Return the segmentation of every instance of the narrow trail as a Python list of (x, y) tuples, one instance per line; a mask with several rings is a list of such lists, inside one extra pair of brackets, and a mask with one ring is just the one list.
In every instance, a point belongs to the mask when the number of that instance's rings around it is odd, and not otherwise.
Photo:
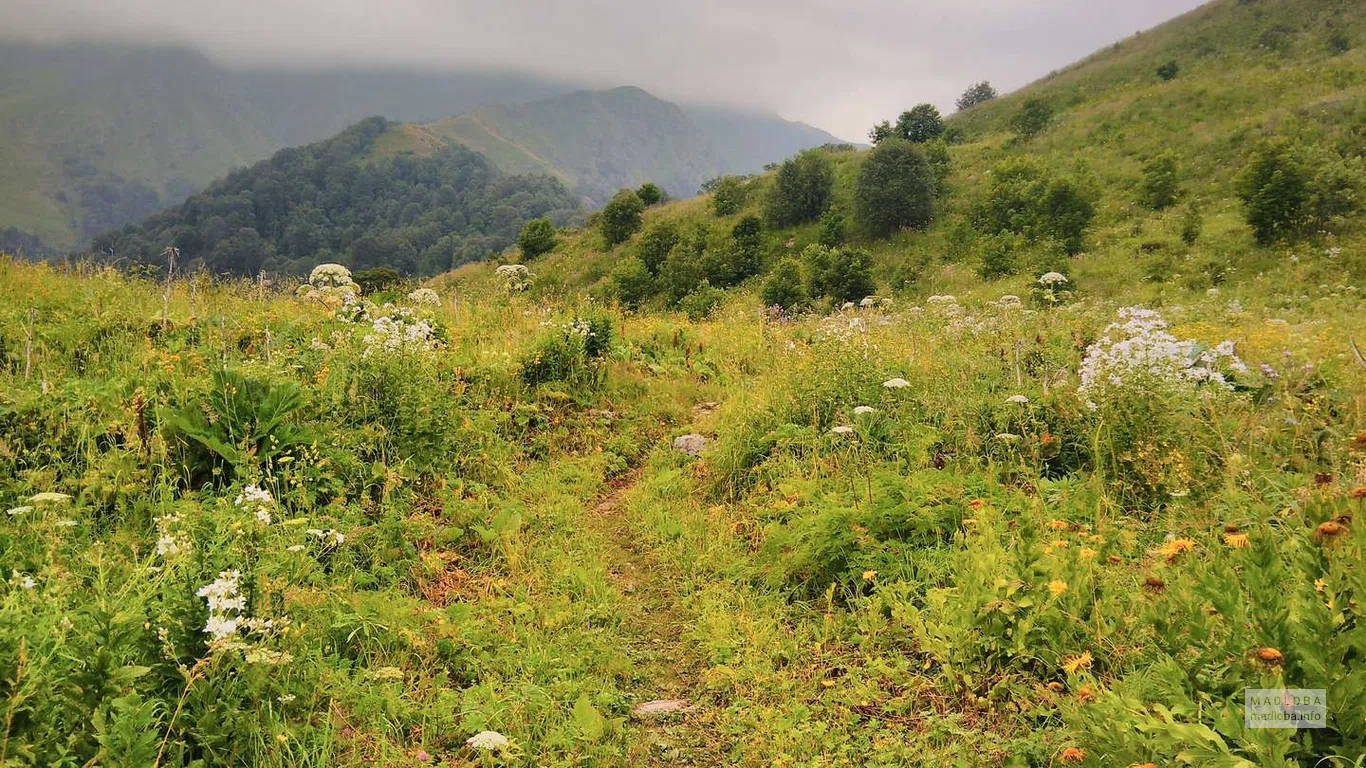
[[(625, 483), (597, 501), (586, 520), (601, 536), (606, 567), (625, 605), (623, 636), (634, 668), (634, 707), (646, 704), (657, 712), (634, 712), (628, 723), (628, 766), (716, 766), (724, 764), (715, 741), (706, 737), (707, 703), (699, 687), (702, 664), (686, 643), (691, 620), (680, 602), (680, 573), (664, 552), (654, 548), (651, 541), (642, 536), (630, 504), (631, 493), (646, 476), (648, 468), (637, 470)], [(695, 415), (710, 413), (709, 409), (694, 411)]]

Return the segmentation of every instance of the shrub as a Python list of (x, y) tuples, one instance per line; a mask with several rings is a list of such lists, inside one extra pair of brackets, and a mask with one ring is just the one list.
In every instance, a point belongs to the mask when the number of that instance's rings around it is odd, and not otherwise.
[(876, 288), (871, 276), (872, 266), (872, 257), (866, 250), (849, 248), (831, 250), (818, 246), (809, 246), (804, 252), (808, 267), (809, 294), (814, 298), (824, 298), (835, 303), (856, 302), (875, 293)]
[(545, 335), (523, 359), (519, 367), (519, 376), (529, 387), (557, 381), (585, 387), (600, 386), (605, 370), (604, 361), (611, 348), (614, 333), (611, 318), (601, 313), (571, 319)]
[(982, 246), (982, 252), (981, 261), (978, 268), (978, 275), (985, 280), (994, 279), (1014, 274), (1018, 271), (1016, 255), (1018, 236), (1007, 233), (1001, 233), (984, 239)]
[(1010, 121), (1010, 126), (1019, 138), (1026, 140), (1030, 139), (1042, 133), (1051, 124), (1053, 117), (1053, 109), (1045, 100), (1036, 97), (1025, 100), (1019, 111)]
[(612, 293), (622, 305), (631, 308), (637, 308), (656, 292), (655, 278), (640, 258), (628, 258), (620, 262), (612, 271)]
[(1002, 162), (994, 168), (986, 197), (979, 203), (975, 214), (978, 228), (989, 234), (1008, 232), (1023, 235), (1030, 242), (1040, 242), (1051, 239), (1061, 243), (1071, 255), (1080, 252), (1084, 245), (1084, 236), (1094, 216), (1095, 210), (1089, 194), (1069, 180), (1055, 178), (1036, 162), (1025, 157)]
[(765, 282), (762, 291), (761, 297), (765, 307), (778, 307), (789, 312), (802, 308), (809, 301), (800, 264), (795, 258), (786, 258), (775, 267)]
[(969, 87), (956, 102), (957, 110), (963, 111), (997, 98), (999, 92), (987, 81), (983, 81)]
[(1180, 238), (1188, 246), (1194, 245), (1202, 234), (1203, 226), (1203, 217), (1199, 207), (1195, 201), (1191, 201), (1186, 206), (1182, 216)]
[(873, 127), (868, 134), (870, 141), (875, 145), (880, 143), (895, 136), (896, 132), (890, 121), (884, 120)]
[(679, 301), (679, 308), (686, 313), (690, 320), (699, 322), (707, 318), (717, 306), (724, 302), (725, 292), (718, 288), (713, 287), (704, 280), (699, 286)]
[(875, 237), (882, 237), (903, 228), (925, 226), (932, 218), (936, 184), (934, 174), (921, 149), (905, 141), (892, 140), (883, 142), (868, 153), (860, 169), (855, 190), (855, 218), (862, 227)]
[(767, 202), (767, 216), (775, 227), (793, 226), (815, 220), (827, 209), (834, 183), (833, 168), (828, 156), (821, 150), (806, 150), (797, 156), (786, 161), (780, 166), (774, 178)]
[(1246, 218), (1259, 245), (1269, 245), (1280, 239), (1293, 237), (1301, 233), (1307, 224), (1311, 177), (1297, 149), (1284, 139), (1263, 141), (1253, 152), (1237, 182), (1238, 195), (1244, 204)]
[(1179, 75), (1179, 66), (1176, 61), (1169, 61), (1159, 66), (1156, 72), (1159, 78), (1164, 82), (1173, 80)]
[(843, 214), (833, 209), (824, 214), (820, 221), (820, 229), (818, 237), (819, 244), (828, 248), (834, 248), (842, 245), (846, 242), (845, 220)]
[(1140, 203), (1154, 210), (1163, 210), (1175, 204), (1179, 197), (1179, 186), (1177, 164), (1175, 157), (1169, 153), (1164, 153), (1146, 163), (1143, 169), (1143, 179), (1140, 189)]
[(903, 113), (898, 119), (895, 129), (896, 136), (915, 144), (925, 143), (939, 138), (944, 133), (944, 124), (938, 109), (931, 104), (923, 103)]
[(637, 195), (646, 208), (660, 204), (666, 200), (666, 195), (660, 187), (651, 182), (647, 182), (637, 189)]
[(640, 259), (651, 275), (657, 274), (661, 266), (675, 246), (679, 243), (681, 237), (676, 225), (671, 222), (666, 221), (657, 223), (644, 233), (641, 239), (639, 251)]
[(518, 237), (518, 245), (525, 261), (534, 259), (553, 250), (556, 245), (556, 230), (554, 225), (548, 218), (532, 219), (524, 225)]
[(668, 298), (671, 304), (676, 304), (703, 282), (705, 275), (701, 258), (688, 243), (680, 243), (671, 252), (659, 271), (657, 286)]
[(379, 267), (374, 269), (363, 270), (355, 273), (352, 278), (363, 295), (369, 295), (390, 289), (400, 282), (401, 276), (396, 270), (386, 267)]
[(641, 216), (644, 206), (638, 195), (633, 190), (622, 190), (611, 200), (601, 213), (599, 227), (606, 244), (610, 248), (626, 241), (641, 228), (642, 221)]
[(746, 189), (741, 179), (734, 176), (723, 176), (708, 182), (703, 188), (704, 192), (708, 191), (712, 194), (711, 205), (713, 212), (719, 217), (732, 215), (739, 212), (744, 203), (746, 195)]

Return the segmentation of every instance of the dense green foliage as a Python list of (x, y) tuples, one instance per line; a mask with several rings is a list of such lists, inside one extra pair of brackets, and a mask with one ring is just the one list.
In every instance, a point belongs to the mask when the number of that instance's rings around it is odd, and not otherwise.
[(643, 204), (647, 207), (658, 205), (666, 200), (666, 195), (655, 183), (647, 182), (639, 187), (636, 191), (638, 196)]
[(834, 179), (832, 166), (828, 154), (821, 150), (808, 150), (784, 162), (776, 172), (766, 205), (767, 216), (775, 227), (790, 226), (816, 220), (823, 214), (829, 205)]
[(989, 187), (977, 210), (977, 224), (983, 231), (992, 234), (1005, 232), (1022, 235), (1032, 242), (1055, 241), (1073, 255), (1083, 249), (1085, 235), (1095, 214), (1095, 208), (1090, 195), (1073, 181), (1055, 177), (1041, 165), (1028, 159), (1017, 159), (1004, 162), (993, 169)]
[[(877, 145), (863, 161), (855, 187), (854, 212), (857, 223), (874, 237), (884, 237), (900, 229), (925, 227), (933, 216), (935, 195), (938, 181), (922, 150), (910, 142), (899, 140), (888, 140)], [(822, 243), (831, 247), (839, 243)]]
[(528, 260), (536, 258), (552, 251), (557, 243), (556, 229), (552, 220), (545, 218), (539, 218), (527, 222), (523, 227), (518, 237), (517, 245), (524, 258)]
[(777, 307), (789, 312), (797, 311), (804, 308), (809, 298), (801, 264), (797, 259), (787, 258), (777, 264), (763, 285), (761, 299), (765, 307)]
[(1054, 110), (1046, 100), (1038, 98), (1030, 98), (1023, 103), (1011, 121), (1011, 126), (1017, 136), (1023, 139), (1031, 139), (1046, 130), (1053, 120)]
[(946, 127), (938, 109), (931, 104), (922, 103), (901, 114), (894, 125), (886, 120), (873, 127), (869, 133), (870, 140), (875, 144), (880, 144), (889, 139), (897, 138), (915, 144), (921, 144), (935, 140), (944, 135)]
[(641, 229), (642, 223), (641, 214), (646, 206), (634, 190), (621, 190), (612, 199), (600, 214), (598, 227), (606, 245), (610, 248), (624, 242)]
[(725, 176), (712, 180), (702, 187), (702, 193), (711, 193), (711, 203), (714, 213), (718, 216), (728, 216), (738, 212), (745, 201), (745, 194), (746, 190), (743, 180), (734, 176)]
[(179, 206), (149, 217), (143, 224), (101, 234), (91, 244), (97, 254), (127, 262), (164, 263), (163, 250), (172, 245), (180, 250), (180, 268), (199, 265), (213, 273), (254, 274), (262, 270), (301, 274), (320, 261), (337, 261), (358, 270), (387, 266), (409, 274), (432, 274), (497, 253), (515, 241), (525, 220), (548, 215), (565, 219), (577, 205), (559, 183), (547, 177), (505, 177), (474, 152), (451, 146), (429, 157), (397, 157), (370, 162), (361, 161), (372, 142), (389, 128), (389, 122), (377, 117), (355, 125), (328, 141), (280, 152), (267, 161), (233, 173)]
[(1143, 179), (1140, 189), (1140, 203), (1154, 210), (1163, 210), (1177, 204), (1180, 194), (1179, 174), (1176, 157), (1170, 153), (1164, 153), (1144, 164)]

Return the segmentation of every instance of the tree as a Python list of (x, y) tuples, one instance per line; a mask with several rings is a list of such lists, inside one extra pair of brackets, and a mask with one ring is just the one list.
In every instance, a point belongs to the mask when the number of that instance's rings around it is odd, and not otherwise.
[(525, 260), (531, 260), (550, 252), (556, 247), (557, 242), (555, 225), (548, 219), (540, 218), (531, 220), (524, 225), (518, 238), (518, 246)]
[(764, 283), (761, 297), (765, 307), (778, 307), (789, 312), (803, 307), (809, 299), (804, 284), (801, 266), (797, 260), (789, 257), (778, 264)]
[(1040, 98), (1030, 98), (1025, 101), (1020, 110), (1011, 120), (1011, 127), (1021, 139), (1031, 139), (1044, 131), (1052, 121), (1053, 115), (1053, 109), (1047, 102)]
[(923, 143), (939, 138), (944, 133), (944, 124), (938, 109), (931, 104), (922, 103), (903, 113), (898, 119), (895, 130), (899, 137), (916, 144)]
[(1176, 204), (1180, 192), (1176, 157), (1170, 153), (1164, 153), (1145, 164), (1143, 170), (1143, 179), (1140, 189), (1140, 203), (1154, 210), (1163, 210)]
[(380, 267), (356, 272), (352, 276), (353, 280), (359, 288), (363, 296), (386, 290), (398, 284), (402, 276), (394, 269), (386, 267)]
[(724, 176), (716, 179), (703, 186), (705, 192), (709, 186), (712, 196), (711, 203), (714, 213), (718, 216), (726, 216), (738, 213), (744, 202), (745, 194), (745, 189), (740, 178), (733, 176)]
[(607, 246), (612, 248), (626, 241), (642, 227), (641, 216), (645, 206), (634, 190), (622, 190), (616, 194), (601, 213), (599, 228)]
[(777, 172), (767, 202), (767, 216), (776, 227), (792, 226), (816, 220), (828, 207), (834, 181), (832, 164), (827, 155), (819, 149), (810, 149), (782, 163)]
[(885, 120), (873, 127), (868, 134), (871, 142), (876, 145), (887, 139), (892, 138), (895, 134), (895, 130), (889, 121)]
[(1179, 66), (1175, 60), (1164, 63), (1158, 67), (1157, 72), (1158, 77), (1163, 81), (1170, 81), (1176, 78), (1179, 73)]
[(1283, 138), (1263, 141), (1253, 152), (1237, 182), (1237, 193), (1244, 204), (1247, 221), (1252, 226), (1258, 245), (1269, 245), (1280, 239), (1295, 237), (1307, 225), (1311, 177), (1297, 149)]
[(665, 201), (666, 196), (662, 189), (652, 182), (647, 182), (637, 189), (637, 195), (646, 207), (657, 205)]
[(832, 209), (822, 216), (820, 223), (820, 232), (818, 238), (818, 242), (825, 247), (832, 248), (838, 247), (844, 244), (846, 239), (845, 217), (839, 212)]
[(657, 285), (667, 295), (671, 304), (675, 305), (694, 290), (704, 281), (705, 277), (700, 259), (686, 243), (680, 243), (670, 254), (660, 269)]
[(656, 224), (646, 231), (641, 239), (639, 254), (641, 260), (652, 276), (658, 274), (660, 267), (668, 257), (670, 253), (679, 242), (681, 237), (676, 226), (672, 222), (664, 221)]
[(969, 87), (956, 102), (958, 111), (964, 111), (978, 105), (997, 98), (999, 92), (987, 81), (983, 81)]
[(890, 140), (880, 144), (868, 153), (859, 172), (854, 195), (855, 220), (874, 237), (884, 237), (902, 228), (926, 226), (932, 218), (936, 183), (934, 174), (921, 148), (902, 140)]

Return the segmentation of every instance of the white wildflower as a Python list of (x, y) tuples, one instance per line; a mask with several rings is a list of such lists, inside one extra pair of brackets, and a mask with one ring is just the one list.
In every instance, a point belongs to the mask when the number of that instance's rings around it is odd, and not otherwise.
[(16, 570), (12, 570), (12, 580), (18, 582), (20, 587), (28, 592), (32, 590), (38, 585), (32, 576), (24, 574)]
[(509, 740), (503, 735), (495, 731), (485, 730), (474, 735), (466, 741), (467, 746), (480, 751), (490, 751), (506, 749), (509, 745)]
[(210, 635), (213, 641), (224, 640), (236, 634), (247, 606), (245, 596), (240, 595), (240, 570), (220, 571), (217, 580), (197, 590), (196, 595), (205, 599), (209, 613), (204, 632)]
[(354, 285), (351, 271), (341, 264), (325, 263), (317, 266), (311, 271), (308, 282), (312, 286), (316, 288), (327, 287), (338, 287)]
[(1167, 386), (1211, 384), (1231, 390), (1226, 373), (1245, 373), (1247, 368), (1234, 352), (1233, 342), (1225, 341), (1211, 348), (1191, 340), (1179, 340), (1167, 331), (1167, 323), (1157, 311), (1139, 307), (1119, 309), (1119, 321), (1108, 326), (1097, 341), (1089, 347), (1081, 365), (1079, 393), (1086, 396), (1099, 391), (1127, 388), (1146, 388), (1157, 384)]
[(499, 266), (496, 270), (497, 276), (503, 279), (506, 289), (511, 292), (519, 292), (524, 290), (529, 286), (533, 276), (525, 265), (519, 264), (507, 264)]
[(305, 549), (304, 545), (298, 544), (296, 545), (292, 545), (286, 548), (288, 552), (292, 552), (294, 553), (301, 552)]
[(853, 434), (855, 430), (853, 427), (845, 425), (840, 425), (832, 428), (831, 432), (841, 436)]
[(858, 406), (853, 409), (854, 416), (872, 414), (877, 412), (876, 408), (869, 406)]
[(73, 497), (68, 494), (57, 492), (42, 492), (32, 496), (28, 499), (33, 505), (50, 504), (58, 504), (70, 502)]
[(1016, 394), (1007, 398), (1006, 402), (1012, 404), (1018, 404), (1023, 405), (1029, 402), (1028, 398), (1024, 395)]
[(253, 484), (246, 485), (234, 501), (234, 505), (240, 509), (252, 512), (261, 523), (270, 524), (272, 520), (271, 510), (275, 505), (275, 501), (269, 492)]
[(30, 505), (23, 505), (14, 507), (7, 510), (6, 514), (11, 517), (17, 516), (22, 514), (26, 514), (33, 511), (34, 507)]
[(1055, 271), (1051, 271), (1043, 274), (1038, 278), (1038, 284), (1048, 287), (1052, 287), (1068, 283), (1069, 279), (1064, 275)]
[(883, 382), (882, 387), (890, 389), (897, 389), (911, 387), (910, 382), (902, 378), (893, 378)]
[(878, 300), (876, 296), (868, 296), (860, 301), (860, 307), (865, 308), (875, 307), (878, 303)]
[(442, 303), (439, 295), (433, 290), (425, 287), (416, 289), (406, 296), (412, 303), (423, 306), (438, 306)]

